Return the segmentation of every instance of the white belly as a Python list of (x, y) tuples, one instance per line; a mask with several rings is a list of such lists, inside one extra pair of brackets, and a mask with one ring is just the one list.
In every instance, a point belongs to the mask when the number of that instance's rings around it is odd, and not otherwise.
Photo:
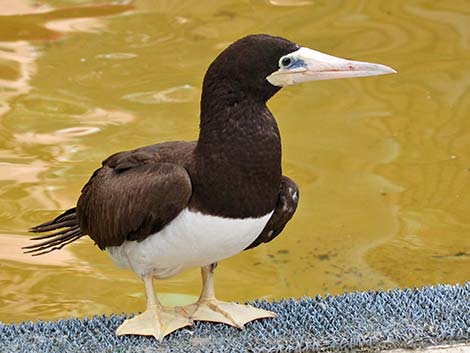
[(141, 242), (133, 241), (125, 241), (122, 245), (105, 248), (117, 266), (129, 268), (141, 276), (152, 273), (156, 278), (165, 278), (176, 274), (186, 268), (204, 266), (232, 256), (240, 252), (253, 242), (261, 232), (271, 216), (272, 212), (259, 218), (234, 219), (212, 216), (190, 211), (186, 208), (160, 232), (151, 235)]

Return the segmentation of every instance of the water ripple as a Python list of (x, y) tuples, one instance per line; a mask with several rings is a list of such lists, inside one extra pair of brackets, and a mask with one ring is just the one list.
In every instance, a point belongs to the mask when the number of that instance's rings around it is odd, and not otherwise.
[(196, 93), (196, 89), (190, 85), (186, 84), (180, 86), (172, 87), (165, 90), (158, 91), (154, 91), (140, 92), (124, 95), (122, 98), (129, 101), (145, 104), (173, 103), (183, 103), (192, 101), (194, 98)]
[(120, 52), (122, 53), (117, 52), (119, 53), (112, 53), (102, 54), (96, 55), (96, 58), (102, 59), (119, 60), (125, 60), (129, 59), (136, 58), (138, 55), (134, 53), (128, 53)]

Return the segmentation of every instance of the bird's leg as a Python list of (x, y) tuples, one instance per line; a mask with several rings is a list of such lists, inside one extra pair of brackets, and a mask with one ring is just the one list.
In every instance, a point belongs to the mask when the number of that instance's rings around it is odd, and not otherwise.
[(253, 306), (227, 302), (220, 301), (215, 298), (214, 283), (214, 271), (217, 264), (215, 263), (208, 266), (202, 267), (201, 270), (203, 285), (202, 291), (199, 300), (194, 304), (185, 306), (184, 309), (192, 320), (203, 321), (220, 322), (243, 329), (245, 323), (262, 318), (269, 318), (276, 317), (275, 313), (253, 307)]
[(192, 324), (192, 321), (175, 309), (163, 307), (154, 293), (153, 282), (153, 278), (152, 275), (143, 277), (147, 299), (147, 307), (144, 312), (130, 319), (125, 320), (116, 331), (116, 335), (140, 335), (153, 336), (160, 341), (168, 334), (178, 329)]

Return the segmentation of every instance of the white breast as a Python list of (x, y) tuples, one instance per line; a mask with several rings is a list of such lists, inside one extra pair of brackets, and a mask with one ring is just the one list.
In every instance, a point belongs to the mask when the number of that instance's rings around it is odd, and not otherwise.
[(117, 266), (130, 268), (140, 276), (151, 273), (158, 278), (164, 278), (174, 275), (186, 268), (200, 266), (205, 266), (215, 262), (232, 256), (240, 252), (253, 242), (261, 232), (271, 216), (272, 212), (259, 218), (233, 219), (207, 215), (197, 212), (190, 211), (186, 208), (171, 222), (161, 231), (150, 236), (141, 242), (133, 241), (125, 241), (122, 245), (105, 248)]

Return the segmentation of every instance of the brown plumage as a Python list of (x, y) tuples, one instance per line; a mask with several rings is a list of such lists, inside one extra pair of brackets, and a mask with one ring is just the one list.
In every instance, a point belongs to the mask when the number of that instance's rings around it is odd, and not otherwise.
[[(111, 246), (117, 246), (128, 240), (140, 241), (159, 231), (175, 218), (184, 207), (206, 214), (237, 219), (260, 217), (274, 210), (273, 217), (255, 242), (249, 248), (271, 240), (282, 230), (295, 211), (297, 202), (284, 186), (288, 183), (298, 192), (294, 183), (285, 177), (281, 180), (281, 149), (280, 136), (276, 121), (266, 105), (266, 101), (281, 88), (269, 84), (264, 78), (277, 68), (277, 58), (300, 47), (282, 38), (260, 35), (247, 37), (234, 43), (218, 56), (209, 67), (204, 79), (201, 101), (201, 119), (199, 139), (195, 142), (168, 142), (117, 153), (107, 158), (83, 188), (76, 208), (65, 212), (70, 223), (63, 223), (61, 216), (47, 223), (48, 227), (38, 226), (30, 230), (34, 232), (58, 231), (45, 237), (45, 241), (26, 247), (27, 251), (36, 255), (57, 249), (86, 235), (90, 236), (101, 249)], [(266, 48), (263, 52), (258, 51), (260, 44)], [(274, 43), (266, 46), (266, 41)]]

